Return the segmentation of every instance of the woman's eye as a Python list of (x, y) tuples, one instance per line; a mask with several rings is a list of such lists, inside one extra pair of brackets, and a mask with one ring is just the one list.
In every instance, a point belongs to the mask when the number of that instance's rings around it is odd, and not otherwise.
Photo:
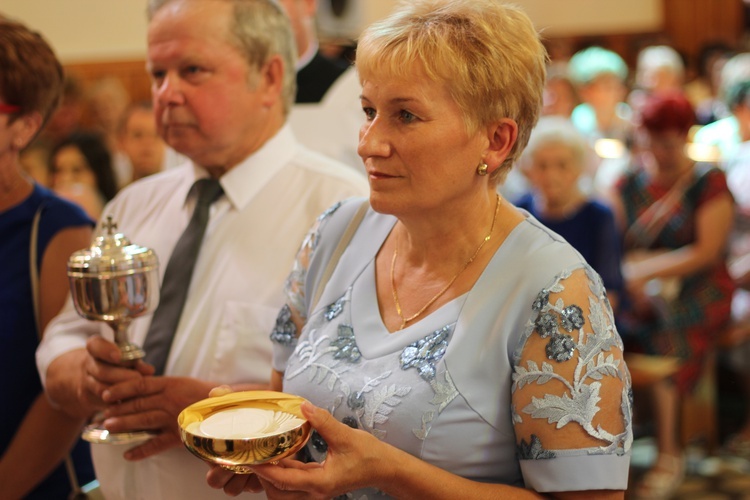
[(367, 107), (363, 107), (363, 112), (364, 112), (367, 119), (371, 121), (375, 118), (376, 113), (374, 109), (372, 108)]
[(402, 122), (406, 123), (410, 123), (416, 120), (416, 116), (409, 112), (405, 110), (401, 110), (399, 114), (399, 116)]

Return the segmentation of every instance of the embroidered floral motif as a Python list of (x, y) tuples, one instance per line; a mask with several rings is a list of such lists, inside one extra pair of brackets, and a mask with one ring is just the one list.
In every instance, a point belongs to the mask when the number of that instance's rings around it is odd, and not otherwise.
[(345, 298), (341, 297), (334, 303), (328, 306), (325, 311), (324, 316), (328, 321), (331, 321), (339, 315), (343, 311), (343, 307), (345, 302)]
[(520, 460), (529, 460), (548, 459), (555, 458), (555, 454), (553, 451), (544, 449), (538, 436), (532, 434), (530, 443), (527, 443), (523, 438), (517, 448), (517, 455)]
[[(534, 383), (541, 385), (553, 380), (565, 387), (563, 393), (547, 394), (540, 398), (531, 396), (531, 402), (518, 413), (513, 408), (512, 417), (514, 424), (521, 424), (525, 418), (522, 414), (529, 415), (533, 418), (544, 418), (558, 429), (575, 422), (589, 435), (601, 441), (603, 445), (589, 449), (587, 453), (602, 454), (623, 454), (628, 452), (632, 444), (631, 413), (632, 403), (630, 399), (632, 392), (627, 372), (614, 350), (622, 351), (622, 342), (616, 333), (613, 315), (598, 277), (587, 265), (585, 269), (590, 292), (602, 292), (598, 295), (589, 295), (588, 314), (585, 319), (582, 308), (575, 304), (566, 306), (561, 298), (550, 304), (548, 296), (536, 319), (529, 322), (525, 335), (533, 335), (536, 331), (541, 337), (551, 336), (546, 349), (547, 358), (560, 362), (571, 360), (577, 350), (576, 366), (571, 378), (556, 373), (553, 364), (543, 362), (540, 367), (534, 360), (527, 360), (524, 367), (517, 363), (514, 367), (512, 392), (520, 390), (527, 384)], [(615, 377), (624, 381), (620, 404), (625, 429), (620, 434), (612, 434), (600, 425), (594, 425), (593, 421), (599, 411), (601, 382), (604, 377)], [(519, 457), (536, 459), (553, 457), (555, 452), (544, 449), (537, 436), (532, 435), (529, 443), (522, 441), (518, 448)], [(565, 272), (556, 278), (549, 290), (554, 293), (564, 292), (563, 281), (571, 276), (572, 272)], [(559, 333), (557, 326), (552, 323), (559, 318), (561, 327), (578, 337)], [(537, 300), (535, 304), (544, 302), (543, 298)], [(540, 295), (545, 296), (544, 289)]]
[(317, 221), (321, 221), (325, 219), (331, 215), (342, 205), (342, 201), (339, 201), (334, 204), (323, 212), (323, 213), (318, 216)]
[(564, 308), (561, 312), (561, 322), (564, 329), (569, 332), (582, 328), (585, 323), (582, 310), (578, 305), (572, 305)]
[(540, 292), (537, 296), (532, 305), (532, 311), (538, 311), (542, 310), (547, 303), (548, 303), (550, 291), (545, 289)]
[(572, 358), (575, 348), (575, 344), (571, 336), (558, 334), (559, 335), (553, 335), (546, 347), (546, 353), (548, 358), (560, 362), (567, 361)]
[(351, 326), (342, 324), (338, 326), (338, 337), (331, 342), (331, 346), (337, 349), (333, 356), (336, 359), (343, 359), (351, 363), (356, 363), (361, 359), (361, 354), (356, 343), (353, 330)]
[(419, 440), (425, 440), (431, 428), (433, 419), (442, 412), (448, 405), (452, 401), (459, 395), (458, 390), (453, 382), (449, 372), (447, 370), (443, 372), (445, 382), (440, 382), (437, 377), (430, 381), (430, 385), (434, 392), (434, 395), (429, 404), (437, 406), (437, 411), (431, 409), (426, 411), (422, 414), (421, 425), (420, 429), (413, 429), (412, 432)]
[(402, 352), (400, 358), (401, 369), (405, 370), (414, 367), (418, 369), (420, 376), (427, 381), (431, 381), (435, 376), (435, 365), (444, 356), (448, 343), (448, 338), (452, 330), (452, 325), (449, 325), (428, 335), (422, 339), (407, 346)]
[(285, 346), (291, 346), (296, 339), (297, 328), (291, 318), (291, 310), (289, 306), (285, 304), (280, 311), (277, 317), (275, 326), (270, 335), (272, 341)]
[(541, 335), (542, 338), (546, 338), (552, 335), (556, 335), (558, 332), (558, 325), (557, 318), (555, 314), (550, 312), (545, 312), (540, 314), (535, 324), (537, 332)]

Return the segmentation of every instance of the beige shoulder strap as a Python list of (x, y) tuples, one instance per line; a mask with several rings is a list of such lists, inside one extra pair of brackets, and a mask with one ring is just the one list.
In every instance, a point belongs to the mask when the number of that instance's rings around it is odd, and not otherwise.
[(315, 307), (341, 256), (353, 237), (363, 218), (369, 206), (369, 200), (365, 200), (357, 210), (346, 229), (342, 235), (319, 281), (312, 300), (309, 305)]
[(40, 339), (42, 335), (41, 328), (41, 314), (39, 300), (39, 275), (37, 265), (38, 234), (41, 214), (45, 205), (41, 204), (36, 212), (32, 224), (29, 255), (33, 306), (37, 333)]

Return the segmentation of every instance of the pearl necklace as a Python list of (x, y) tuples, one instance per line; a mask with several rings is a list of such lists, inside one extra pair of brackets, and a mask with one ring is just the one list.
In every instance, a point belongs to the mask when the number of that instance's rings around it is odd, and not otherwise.
[(392, 258), (390, 274), (392, 293), (397, 313), (402, 321), (399, 329), (401, 330), (405, 328), (407, 324), (420, 316), (436, 301), (447, 291), (463, 272), (475, 259), (483, 247), (491, 238), (495, 225), (499, 209), (500, 196), (497, 195), (496, 202), (496, 206), (490, 230), (482, 240), (474, 253), (462, 267), (440, 291), (434, 296), (420, 309), (414, 314), (408, 317), (404, 316), (398, 297), (394, 276), (395, 265), (398, 253), (399, 237), (397, 233), (396, 243)]

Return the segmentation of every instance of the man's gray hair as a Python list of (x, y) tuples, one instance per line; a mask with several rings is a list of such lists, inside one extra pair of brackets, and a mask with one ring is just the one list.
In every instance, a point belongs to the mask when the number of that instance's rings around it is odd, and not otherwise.
[[(227, 40), (238, 48), (244, 55), (251, 68), (258, 70), (274, 55), (280, 55), (284, 64), (284, 73), (282, 94), (285, 116), (289, 113), (294, 103), (296, 95), (296, 46), (290, 22), (284, 10), (276, 0), (213, 0), (233, 3), (233, 20), (229, 29)], [(147, 16), (150, 21), (162, 7), (172, 2), (206, 1), (208, 0), (148, 0)]]

